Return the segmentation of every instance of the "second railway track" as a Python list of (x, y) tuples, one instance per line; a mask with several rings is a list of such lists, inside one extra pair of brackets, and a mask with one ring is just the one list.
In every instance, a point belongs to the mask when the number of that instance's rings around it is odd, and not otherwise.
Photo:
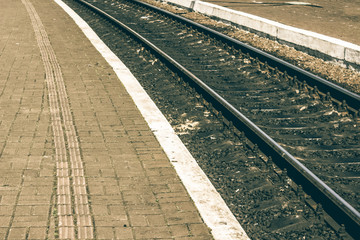
[[(161, 107), (170, 121), (179, 131), (184, 141), (205, 169), (239, 220), (250, 233), (252, 237), (259, 238), (275, 236), (280, 233), (279, 238), (284, 238), (315, 235), (324, 239), (352, 236), (357, 236), (359, 229), (359, 192), (360, 134), (358, 114), (358, 107), (359, 96), (350, 92), (345, 103), (341, 95), (349, 93), (338, 87), (334, 90), (320, 80), (319, 87), (307, 79), (307, 73), (302, 72), (298, 75), (286, 67), (278, 66), (281, 70), (287, 69), (288, 73), (276, 69), (271, 59), (268, 63), (262, 62), (263, 58), (255, 54), (260, 60), (242, 52), (228, 42), (223, 42), (213, 38), (213, 33), (205, 34), (194, 26), (190, 28), (182, 23), (153, 12), (145, 6), (140, 8), (131, 1), (88, 1), (138, 32), (164, 51), (202, 80), (220, 96), (269, 135), (277, 145), (293, 155), (295, 160), (302, 163), (328, 185), (346, 201), (337, 204), (349, 204), (348, 213), (338, 213), (344, 206), (340, 206), (332, 213), (333, 203), (323, 199), (322, 190), (311, 190), (311, 181), (302, 183), (298, 173), (288, 164), (282, 163), (278, 158), (283, 154), (269, 148), (268, 143), (254, 141), (260, 137), (254, 137), (244, 126), (237, 122), (227, 110), (220, 113), (218, 103), (210, 103), (212, 98), (204, 96), (209, 112), (204, 109), (202, 97), (190, 88), (195, 84), (180, 84), (186, 86), (180, 92), (178, 84), (183, 76), (172, 67), (161, 62), (158, 57), (149, 52), (140, 43), (130, 43), (130, 39), (121, 32), (83, 9), (73, 1), (66, 0), (71, 7), (76, 7), (83, 18), (88, 19), (89, 23), (139, 78), (143, 86)], [(223, 118), (227, 125), (225, 129), (221, 122)], [(288, 179), (287, 174), (296, 181)], [(322, 205), (327, 213), (323, 214)], [(334, 218), (339, 214), (342, 219)], [(325, 92), (333, 92), (333, 96)], [(336, 223), (327, 214), (333, 217)]]

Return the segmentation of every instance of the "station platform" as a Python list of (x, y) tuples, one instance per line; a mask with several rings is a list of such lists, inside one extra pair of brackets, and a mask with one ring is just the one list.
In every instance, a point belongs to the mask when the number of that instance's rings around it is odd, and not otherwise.
[(335, 1), (331, 0), (300, 0), (295, 1), (289, 0), (263, 0), (259, 1), (249, 0), (233, 0), (229, 1), (219, 0), (205, 0), (204, 2), (211, 3), (238, 11), (244, 12), (294, 27), (310, 31), (346, 41), (360, 46), (360, 1), (342, 0)]
[[(127, 86), (123, 81), (133, 81), (133, 76), (113, 55), (98, 51), (93, 44), (97, 42), (106, 52), (99, 39), (89, 40), (84, 34), (84, 25), (79, 28), (74, 21), (59, 5), (60, 0), (0, 0), (0, 195), (0, 239), (247, 239), (246, 233), (240, 233), (232, 217), (225, 216), (228, 209), (222, 209), (211, 193), (216, 194), (215, 189), (200, 189), (201, 182), (208, 182), (197, 168), (194, 176), (189, 175), (191, 171), (187, 169), (183, 170), (188, 176), (179, 175), (181, 162), (187, 153), (167, 126), (162, 142), (160, 134), (165, 125), (156, 119), (157, 112), (134, 82)], [(118, 63), (115, 67), (109, 64), (109, 58)], [(135, 92), (136, 98), (129, 94), (129, 89)], [(197, 189), (188, 189), (186, 182)], [(169, 144), (175, 149), (166, 149)], [(182, 162), (186, 166), (195, 164)], [(150, 112), (144, 117), (146, 109)]]
[(182, 6), (223, 21), (231, 23), (243, 29), (285, 44), (318, 57), (354, 67), (357, 70), (360, 65), (360, 27), (359, 23), (360, 17), (360, 4), (358, 1), (342, 0), (335, 1), (329, 0), (294, 1), (282, 0), (265, 0), (261, 1), (249, 0), (234, 0), (230, 1), (220, 0), (162, 0), (162, 1)]

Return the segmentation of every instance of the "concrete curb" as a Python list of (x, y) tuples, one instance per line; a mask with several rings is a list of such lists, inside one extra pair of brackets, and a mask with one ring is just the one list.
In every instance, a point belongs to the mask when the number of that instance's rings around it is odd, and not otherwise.
[(337, 60), (356, 65), (360, 65), (360, 46), (338, 39), (313, 32), (293, 27), (243, 12), (237, 11), (213, 4), (201, 1), (187, 0), (167, 0), (164, 2), (169, 2), (181, 6), (192, 9), (203, 14), (221, 19), (235, 24), (273, 37), (277, 40), (281, 40), (299, 46), (319, 52)]

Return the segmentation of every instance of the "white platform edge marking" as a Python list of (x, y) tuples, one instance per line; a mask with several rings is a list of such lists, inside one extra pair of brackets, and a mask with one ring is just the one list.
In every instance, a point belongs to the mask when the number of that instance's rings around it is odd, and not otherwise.
[(54, 0), (75, 22), (79, 26), (86, 36), (114, 70), (120, 80), (123, 84), (161, 145), (166, 153), (183, 183), (198, 209), (204, 221), (210, 229), (215, 239), (222, 240), (240, 239), (244, 240), (249, 238), (224, 201), (194, 159), (182, 142), (175, 133), (166, 119), (126, 66), (122, 62), (103, 42), (83, 19), (64, 3), (60, 0)]
[(165, 0), (165, 2), (173, 3), (184, 7), (191, 8), (195, 11), (208, 15), (217, 17), (255, 30), (261, 32), (271, 35), (278, 39), (284, 40), (307, 48), (321, 52), (334, 58), (347, 61), (356, 64), (360, 64), (360, 46), (337, 38), (331, 37), (325, 35), (310, 31), (294, 27), (254, 15), (220, 6), (213, 3), (205, 2), (198, 0), (197, 1), (191, 0)]

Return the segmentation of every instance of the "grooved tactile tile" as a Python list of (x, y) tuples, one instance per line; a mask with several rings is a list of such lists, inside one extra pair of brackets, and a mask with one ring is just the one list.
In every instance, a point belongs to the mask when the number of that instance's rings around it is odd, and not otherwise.
[(45, 77), (47, 85), (49, 104), (55, 149), (55, 154), (57, 185), (56, 191), (57, 205), (57, 213), (59, 229), (59, 239), (72, 239), (76, 238), (81, 239), (89, 239), (93, 238), (93, 227), (89, 210), (89, 205), (87, 196), (83, 165), (80, 154), (80, 150), (76, 132), (70, 109), (70, 107), (60, 67), (56, 58), (54, 50), (53, 50), (46, 31), (38, 14), (29, 0), (21, 0), (27, 10), (30, 17), (42, 58), (45, 69)]

